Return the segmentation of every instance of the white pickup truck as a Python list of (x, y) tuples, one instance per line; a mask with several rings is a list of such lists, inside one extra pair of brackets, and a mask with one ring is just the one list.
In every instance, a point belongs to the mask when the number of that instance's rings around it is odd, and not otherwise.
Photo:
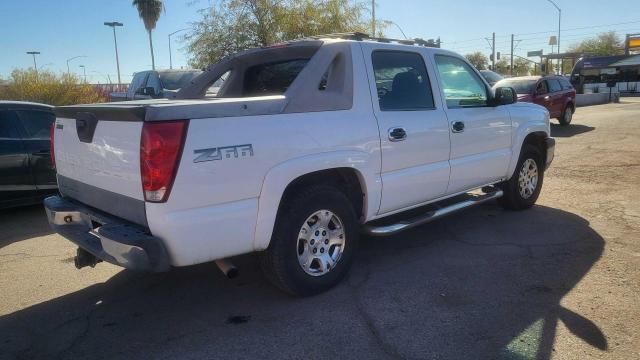
[(102, 260), (131, 269), (156, 271), (214, 261), (230, 276), (235, 272), (228, 257), (257, 251), (267, 277), (282, 290), (304, 296), (326, 290), (343, 278), (351, 265), (361, 232), (375, 236), (391, 235), (461, 209), (496, 198), (508, 209), (531, 208), (540, 193), (544, 172), (554, 157), (554, 139), (550, 137), (549, 112), (537, 105), (517, 102), (512, 88), (497, 88), (494, 94), (481, 75), (462, 56), (437, 48), (387, 42), (344, 34), (290, 42), (240, 53), (210, 67), (177, 94), (177, 99), (57, 107), (51, 138), (61, 196), (47, 198), (45, 205), (51, 227), (77, 245), (76, 267), (93, 266)]

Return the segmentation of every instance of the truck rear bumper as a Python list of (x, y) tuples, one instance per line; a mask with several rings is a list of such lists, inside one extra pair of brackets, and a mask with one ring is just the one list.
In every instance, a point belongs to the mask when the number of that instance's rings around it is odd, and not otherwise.
[(159, 272), (169, 270), (170, 266), (169, 257), (162, 241), (151, 235), (143, 227), (98, 211), (71, 200), (57, 196), (53, 196), (45, 199), (44, 204), (50, 226), (57, 232), (80, 247), (98, 258), (110, 263), (134, 270)]

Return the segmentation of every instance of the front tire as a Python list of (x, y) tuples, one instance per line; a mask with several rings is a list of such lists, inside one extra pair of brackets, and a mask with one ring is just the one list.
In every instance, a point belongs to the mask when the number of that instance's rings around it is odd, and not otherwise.
[(573, 113), (574, 111), (572, 106), (568, 105), (567, 105), (564, 110), (559, 119), (558, 119), (561, 126), (566, 126), (570, 124), (572, 120)]
[(499, 185), (505, 194), (499, 200), (500, 204), (505, 208), (511, 210), (519, 210), (531, 208), (535, 203), (540, 193), (542, 187), (544, 175), (544, 166), (542, 154), (538, 148), (530, 144), (525, 144), (522, 149), (520, 157), (514, 173), (510, 179)]
[(359, 223), (351, 202), (340, 190), (327, 186), (313, 186), (301, 191), (290, 199), (281, 208), (269, 249), (260, 254), (260, 262), (265, 275), (274, 285), (288, 293), (297, 296), (310, 296), (330, 289), (342, 280), (350, 268), (359, 238)]

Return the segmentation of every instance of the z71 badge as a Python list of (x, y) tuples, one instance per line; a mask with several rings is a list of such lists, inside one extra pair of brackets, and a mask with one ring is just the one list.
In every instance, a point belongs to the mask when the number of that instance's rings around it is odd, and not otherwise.
[(197, 155), (193, 162), (195, 163), (202, 162), (211, 161), (234, 158), (243, 157), (253, 156), (254, 154), (252, 144), (246, 144), (242, 145), (238, 145), (228, 146), (213, 148), (194, 150), (194, 154)]

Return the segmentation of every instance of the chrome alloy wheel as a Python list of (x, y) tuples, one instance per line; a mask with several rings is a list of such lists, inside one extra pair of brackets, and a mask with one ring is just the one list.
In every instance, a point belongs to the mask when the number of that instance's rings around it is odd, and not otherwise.
[(319, 210), (309, 216), (303, 224), (299, 232), (297, 244), (297, 251), (299, 264), (306, 273), (312, 276), (323, 276), (334, 268), (340, 259), (344, 251), (346, 234), (342, 222), (338, 216), (329, 210)]
[(535, 191), (537, 187), (538, 181), (538, 167), (536, 161), (530, 158), (525, 160), (520, 171), (518, 180), (519, 186), (519, 192), (523, 199), (527, 199), (532, 196)]

